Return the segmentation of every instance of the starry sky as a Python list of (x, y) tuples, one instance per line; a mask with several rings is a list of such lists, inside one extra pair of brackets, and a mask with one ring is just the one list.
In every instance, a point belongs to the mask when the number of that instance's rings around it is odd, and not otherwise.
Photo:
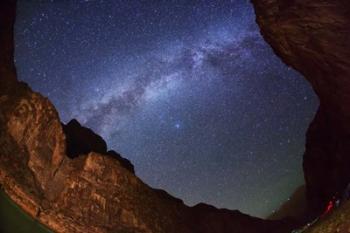
[(58, 110), (63, 123), (75, 118), (104, 137), (110, 149), (118, 151), (135, 165), (137, 175), (152, 187), (162, 188), (182, 199), (189, 205), (204, 202), (220, 207), (239, 210), (252, 215), (263, 217), (268, 215), (289, 197), (296, 187), (304, 183), (301, 166), (306, 129), (315, 112), (318, 102), (308, 83), (297, 73), (282, 63), (263, 40), (256, 25), (253, 8), (248, 0), (215, 1), (161, 0), (133, 1), (127, 0), (73, 0), (31, 1), (19, 0), (15, 35), (16, 43), (16, 62), (19, 78), (29, 83), (33, 89), (50, 98)]

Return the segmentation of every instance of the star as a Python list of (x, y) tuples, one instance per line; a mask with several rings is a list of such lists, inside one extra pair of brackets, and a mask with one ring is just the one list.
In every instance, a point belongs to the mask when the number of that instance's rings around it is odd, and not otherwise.
[(180, 123), (177, 123), (174, 125), (176, 129), (180, 129), (181, 126)]

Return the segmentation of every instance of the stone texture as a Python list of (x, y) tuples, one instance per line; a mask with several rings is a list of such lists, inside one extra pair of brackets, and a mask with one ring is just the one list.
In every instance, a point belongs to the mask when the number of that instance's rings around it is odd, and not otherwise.
[(329, 215), (322, 218), (318, 219), (318, 221), (307, 228), (304, 232), (307, 233), (349, 233), (350, 231), (350, 202), (347, 202), (337, 209), (336, 209), (331, 213)]
[(97, 153), (93, 150), (72, 158), (66, 155), (66, 137), (56, 111), (50, 102), (39, 94), (32, 92), (26, 84), (14, 82), (10, 85), (0, 87), (0, 183), (7, 194), (24, 210), (44, 224), (57, 232), (72, 233), (95, 232), (176, 233), (217, 233), (248, 232), (275, 233), (288, 232), (291, 228), (291, 222), (283, 221), (270, 221), (253, 218), (238, 211), (222, 210), (203, 204), (193, 207), (188, 207), (179, 199), (172, 197), (164, 191), (153, 189), (145, 184), (134, 175), (133, 171), (114, 155)]
[(320, 101), (320, 105), (317, 113), (307, 132), (307, 139), (303, 165), (306, 184), (309, 207), (316, 213), (320, 212), (332, 195), (342, 192), (350, 180), (350, 66), (350, 1), (346, 0), (252, 0), (256, 12), (258, 24), (265, 39), (272, 47), (276, 53), (287, 64), (299, 71), (310, 82)]
[(179, 199), (172, 197), (164, 191), (150, 188), (134, 175), (133, 171), (123, 164), (115, 155), (103, 154), (91, 150), (85, 154), (80, 154), (72, 159), (66, 155), (66, 136), (59, 120), (57, 112), (48, 100), (36, 93), (32, 92), (26, 84), (14, 82), (13, 85), (0, 85), (0, 183), (7, 194), (23, 209), (41, 222), (57, 232), (71, 233), (96, 232), (179, 233), (204, 233), (259, 232), (274, 233), (287, 232), (291, 228), (290, 222), (280, 221), (267, 221), (251, 217), (236, 211), (222, 210), (203, 204), (193, 207), (188, 207)]
[(2, 45), (0, 64), (1, 73), (0, 84), (0, 185), (13, 201), (33, 217), (56, 232), (65, 233), (209, 233), (281, 233), (290, 231), (292, 222), (288, 221), (273, 221), (254, 218), (236, 211), (220, 209), (204, 204), (191, 207), (185, 206), (181, 200), (171, 196), (164, 191), (151, 188), (134, 175), (132, 164), (114, 151), (107, 151), (107, 146), (103, 139), (92, 131), (82, 126), (74, 120), (66, 125), (61, 124), (57, 112), (48, 99), (32, 91), (27, 84), (17, 81), (13, 61), (13, 25), (15, 17), (15, 1), (4, 0), (0, 1), (1, 39), (7, 43)]

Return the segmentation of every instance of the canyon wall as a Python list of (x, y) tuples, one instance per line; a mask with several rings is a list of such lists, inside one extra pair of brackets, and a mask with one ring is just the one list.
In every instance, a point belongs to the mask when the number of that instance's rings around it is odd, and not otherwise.
[(317, 213), (321, 211), (333, 195), (340, 195), (350, 181), (350, 43), (350, 1), (346, 0), (251, 0), (255, 8), (257, 22), (265, 39), (284, 62), (298, 71), (309, 81), (320, 100), (320, 105), (316, 115), (309, 127), (306, 137), (306, 148), (303, 165), (309, 206)]

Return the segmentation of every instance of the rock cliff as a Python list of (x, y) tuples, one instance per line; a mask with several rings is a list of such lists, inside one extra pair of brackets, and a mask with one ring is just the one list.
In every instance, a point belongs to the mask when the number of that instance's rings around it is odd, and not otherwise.
[(103, 139), (92, 131), (82, 126), (75, 120), (62, 125), (57, 112), (48, 99), (32, 91), (28, 85), (17, 81), (13, 60), (13, 26), (15, 18), (15, 0), (0, 1), (0, 46), (1, 50), (0, 71), (0, 185), (12, 200), (33, 217), (56, 232), (67, 233), (105, 233), (109, 232), (132, 233), (247, 233), (278, 233), (289, 232), (291, 227), (288, 221), (273, 221), (257, 219), (236, 211), (220, 209), (204, 204), (188, 208), (181, 200), (171, 196), (164, 191), (151, 188), (135, 176), (132, 164), (114, 151), (107, 151), (107, 146)]
[(307, 132), (306, 148), (303, 165), (309, 206), (316, 213), (320, 212), (333, 195), (340, 194), (350, 181), (350, 73), (350, 1), (346, 0), (252, 0), (255, 10), (258, 24), (265, 39), (272, 47), (276, 53), (287, 64), (299, 71), (310, 82), (320, 101), (319, 109)]
[[(290, 228), (286, 222), (280, 221), (267, 221), (251, 217), (243, 214), (238, 211), (222, 210), (203, 204), (192, 207), (185, 206), (182, 201), (171, 196), (164, 191), (150, 188), (134, 175), (132, 165), (126, 160), (109, 152), (105, 153), (105, 147), (100, 151), (92, 147), (77, 156), (68, 156), (69, 140), (72, 136), (63, 133), (69, 125), (62, 127), (56, 111), (49, 100), (34, 92), (24, 83), (14, 82), (10, 85), (4, 86), (1, 79), (0, 93), (0, 183), (5, 192), (25, 211), (56, 232), (76, 233), (81, 232), (138, 232), (163, 233), (167, 232), (196, 233), (267, 232), (287, 232)], [(101, 138), (96, 137), (94, 141), (90, 141), (92, 145), (103, 145)], [(87, 129), (81, 128), (82, 132)]]

